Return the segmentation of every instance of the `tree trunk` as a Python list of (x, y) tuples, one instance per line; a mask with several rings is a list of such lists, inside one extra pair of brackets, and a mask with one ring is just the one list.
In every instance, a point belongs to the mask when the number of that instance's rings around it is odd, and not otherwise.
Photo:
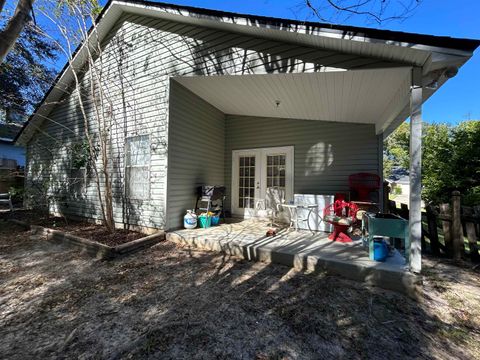
[(6, 2), (6, 0), (0, 0), (0, 13), (1, 13)]
[(23, 29), (25, 25), (30, 19), (30, 12), (32, 9), (34, 0), (19, 0), (15, 11), (13, 16), (11, 17), (3, 31), (0, 34), (0, 63), (2, 63), (4, 59), (7, 55), (10, 50), (14, 45), (18, 37)]

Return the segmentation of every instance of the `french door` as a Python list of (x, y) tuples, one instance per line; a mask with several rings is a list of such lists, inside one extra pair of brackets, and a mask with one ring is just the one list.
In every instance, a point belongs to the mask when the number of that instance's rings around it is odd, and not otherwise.
[(278, 187), (285, 190), (286, 201), (293, 200), (294, 162), (294, 149), (292, 145), (287, 147), (261, 148), (259, 149), (237, 150), (233, 151), (232, 156), (232, 214), (245, 218), (257, 216), (256, 205), (259, 199), (265, 199), (266, 191), (268, 187)]

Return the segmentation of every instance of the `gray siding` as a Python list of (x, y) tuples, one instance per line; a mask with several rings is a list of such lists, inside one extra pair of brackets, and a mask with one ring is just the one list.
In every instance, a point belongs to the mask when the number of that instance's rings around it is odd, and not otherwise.
[[(118, 22), (106, 40), (102, 61), (105, 89), (112, 104), (111, 134), (112, 142), (110, 151), (115, 193), (115, 216), (117, 221), (157, 228), (165, 228), (167, 213), (167, 161), (172, 168), (168, 175), (169, 193), (168, 204), (174, 226), (185, 208), (191, 207), (189, 189), (200, 183), (230, 183), (220, 176), (223, 150), (220, 124), (211, 127), (216, 130), (205, 135), (201, 126), (196, 126), (196, 134), (204, 136), (206, 142), (219, 152), (218, 163), (213, 161), (213, 150), (204, 152), (209, 164), (196, 179), (198, 167), (187, 171), (187, 167), (201, 165), (201, 159), (193, 162), (187, 149), (192, 149), (187, 139), (193, 134), (184, 131), (183, 123), (190, 124), (199, 118), (207, 124), (218, 119), (220, 115), (204, 103), (197, 108), (181, 102), (180, 97), (185, 96), (195, 103), (200, 104), (198, 99), (178, 88), (172, 90), (172, 106), (169, 102), (170, 77), (175, 76), (262, 74), (270, 73), (323, 71), (326, 66), (334, 66), (346, 60), (342, 56), (294, 45), (162, 20), (126, 14)], [(85, 192), (74, 196), (65, 184), (68, 177), (71, 158), (71, 145), (83, 137), (83, 120), (79, 113), (76, 92), (65, 96), (45, 120), (27, 146), (27, 187), (31, 190), (46, 185), (57, 200), (53, 209), (64, 213), (94, 217), (100, 217), (98, 195), (92, 177), (88, 177)], [(143, 201), (121, 201), (124, 184), (124, 152), (125, 136), (148, 134), (151, 140), (150, 197)], [(340, 142), (335, 142), (335, 150), (339, 160), (335, 164), (336, 171), (329, 176), (324, 189), (334, 189), (333, 180), (343, 181), (342, 175), (351, 170), (345, 150), (339, 150)], [(254, 134), (255, 146), (268, 146), (274, 143), (291, 144), (293, 140), (276, 136), (268, 129), (270, 138), (265, 143), (260, 134)], [(314, 180), (298, 171), (297, 190), (313, 188)], [(87, 107), (90, 130), (99, 132), (92, 117), (93, 107), (90, 102)], [(335, 139), (344, 138), (355, 133), (341, 125)], [(368, 158), (369, 154), (350, 151), (354, 157)], [(236, 147), (252, 146), (252, 141), (242, 144), (238, 141), (231, 144)], [(89, 87), (86, 75), (84, 82), (86, 94)], [(307, 140), (316, 143), (307, 130)], [(299, 130), (302, 126), (291, 125), (291, 129)], [(169, 109), (171, 105), (173, 118), (169, 120)], [(240, 126), (239, 141), (243, 131)], [(229, 119), (230, 128), (235, 124)]]
[[(360, 172), (368, 172), (379, 173), (378, 144), (378, 138), (375, 134), (374, 125), (353, 124), (329, 122), (322, 121), (251, 117), (227, 115), (226, 120), (225, 173), (226, 184), (231, 188), (232, 150), (284, 146), (294, 146), (294, 193), (332, 194), (339, 191), (348, 191), (348, 176), (353, 173)], [(230, 192), (228, 192), (228, 204), (230, 207)]]
[(173, 80), (170, 87), (170, 108), (168, 178), (167, 215), (167, 228), (176, 228), (182, 225), (185, 210), (195, 208), (195, 190), (197, 186), (206, 184), (215, 185), (221, 185), (224, 181), (225, 123), (225, 115), (221, 112)]

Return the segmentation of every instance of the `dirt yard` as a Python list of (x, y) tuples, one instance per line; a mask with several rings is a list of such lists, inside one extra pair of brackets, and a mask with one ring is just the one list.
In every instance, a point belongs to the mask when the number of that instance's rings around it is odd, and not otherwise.
[(90, 259), (76, 250), (30, 237), (30, 233), (5, 222), (0, 222), (0, 355), (6, 359), (46, 359), (51, 358), (110, 359), (127, 358), (198, 359), (332, 359), (338, 358), (399, 359), (409, 358), (468, 359), (480, 358), (480, 274), (468, 268), (454, 267), (443, 262), (426, 260), (425, 302), (419, 303), (392, 292), (369, 288), (361, 284), (325, 274), (303, 274), (281, 266), (247, 262), (213, 253), (195, 251), (165, 242), (131, 256), (108, 262)]

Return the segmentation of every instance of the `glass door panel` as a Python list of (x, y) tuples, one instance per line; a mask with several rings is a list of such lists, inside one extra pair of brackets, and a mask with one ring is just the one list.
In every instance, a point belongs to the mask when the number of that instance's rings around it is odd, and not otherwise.
[(285, 201), (293, 200), (293, 146), (288, 147), (265, 148), (246, 150), (234, 150), (232, 153), (232, 204), (231, 208), (234, 215), (245, 217), (262, 216), (256, 209), (258, 203), (265, 199), (267, 187), (278, 187), (284, 190), (285, 196)]
[(273, 187), (278, 187), (285, 190), (286, 182), (286, 154), (282, 154), (268, 155), (267, 153), (266, 172), (266, 188)]
[(238, 196), (238, 206), (240, 209), (244, 208), (253, 209), (255, 205), (255, 173), (256, 175), (255, 166), (255, 156), (239, 156), (239, 165), (238, 188), (239, 189)]

